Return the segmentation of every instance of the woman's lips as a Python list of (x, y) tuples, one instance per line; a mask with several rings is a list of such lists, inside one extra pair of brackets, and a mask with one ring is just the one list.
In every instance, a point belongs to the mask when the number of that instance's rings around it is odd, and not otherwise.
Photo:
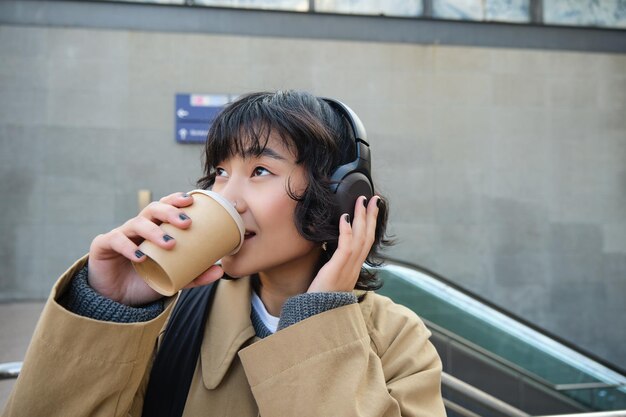
[(257, 234), (253, 232), (246, 231), (244, 235), (244, 240), (247, 240), (255, 236)]

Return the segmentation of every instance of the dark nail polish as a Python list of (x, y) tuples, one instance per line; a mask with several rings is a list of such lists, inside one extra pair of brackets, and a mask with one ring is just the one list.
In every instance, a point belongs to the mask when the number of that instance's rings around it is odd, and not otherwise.
[(363, 202), (364, 207), (367, 207), (367, 198), (365, 198), (364, 197)]
[(166, 243), (167, 242), (171, 240), (173, 240), (175, 239), (171, 236), (167, 234), (166, 233), (163, 237), (163, 239)]
[(382, 203), (382, 199), (378, 197), (377, 198), (376, 204), (379, 209)]
[(184, 221), (190, 218), (185, 214), (179, 214), (179, 218)]
[(135, 256), (138, 258), (140, 258), (144, 256), (145, 254), (140, 250), (136, 250), (135, 252)]
[(347, 223), (350, 224), (350, 216), (349, 214), (345, 214), (344, 218)]

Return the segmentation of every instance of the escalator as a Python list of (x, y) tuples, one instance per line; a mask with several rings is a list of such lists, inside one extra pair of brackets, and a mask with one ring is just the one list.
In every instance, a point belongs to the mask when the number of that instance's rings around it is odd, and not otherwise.
[[(562, 414), (626, 409), (626, 372), (612, 365), (581, 351), (575, 347), (461, 289), (430, 272), (408, 264), (389, 260), (378, 271), (385, 285), (378, 292), (413, 310), (422, 318), (433, 334), (431, 339), (440, 354), (446, 374), (502, 401), (529, 415)], [(446, 401), (464, 407), (482, 416), (512, 415), (511, 412), (499, 412), (472, 404), (463, 394), (444, 383), (443, 388)], [(461, 415), (448, 408), (450, 416)]]

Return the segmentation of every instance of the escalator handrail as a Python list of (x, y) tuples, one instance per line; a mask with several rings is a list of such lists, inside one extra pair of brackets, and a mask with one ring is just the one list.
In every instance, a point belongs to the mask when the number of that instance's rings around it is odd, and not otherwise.
[(621, 388), (626, 386), (626, 384), (620, 383), (616, 384), (612, 384), (599, 382), (589, 382), (587, 383), (573, 383), (557, 384), (554, 386), (556, 390), (563, 391), (590, 390), (589, 389)]
[[(442, 371), (442, 386), (450, 389), (458, 393), (484, 407), (510, 417), (531, 417), (531, 415), (479, 389)], [(546, 415), (539, 417), (626, 417), (626, 410), (613, 410), (615, 411), (587, 412), (570, 414)], [(472, 416), (476, 414), (460, 406), (450, 400), (444, 399), (445, 405), (451, 409), (465, 416)]]
[(531, 415), (473, 386), (452, 376), (446, 372), (442, 372), (442, 385), (489, 409), (510, 417), (531, 417)]
[(565, 414), (555, 415), (551, 415), (537, 416), (540, 417), (626, 417), (626, 410), (616, 410), (612, 411), (606, 411), (586, 413)]
[(0, 380), (5, 379), (17, 378), (21, 370), (23, 363), (21, 362), (9, 362), (5, 363), (0, 363)]
[(456, 403), (449, 399), (443, 397), (443, 402), (446, 409), (460, 415), (464, 417), (481, 417), (481, 416)]
[(520, 377), (528, 379), (552, 390), (556, 390), (558, 386), (531, 372), (518, 365), (513, 363), (506, 359), (466, 339), (435, 324), (426, 319), (421, 318), (427, 328), (436, 333), (449, 338), (465, 347), (475, 353), (497, 363)]
[(588, 358), (613, 371), (622, 375), (626, 375), (626, 370), (617, 365), (602, 358), (545, 329), (540, 327), (529, 321), (476, 294), (427, 268), (410, 262), (385, 256), (381, 258), (384, 262), (381, 268), (386, 264), (393, 264), (415, 270), (431, 277), (498, 312), (543, 335)]
[(495, 362), (500, 366), (515, 375), (521, 380), (527, 383), (533, 383), (551, 392), (553, 396), (558, 396), (561, 401), (572, 404), (572, 406), (588, 410), (590, 408), (578, 402), (557, 389), (557, 386), (535, 374), (489, 351), (474, 343), (427, 320), (422, 318), (426, 326), (434, 333), (448, 338), (477, 355), (484, 357), (486, 360)]
[(572, 383), (563, 383), (555, 384), (496, 354), (426, 319), (421, 318), (427, 328), (436, 333), (453, 340), (473, 352), (497, 363), (523, 378), (531, 380), (552, 390), (559, 391), (567, 391), (611, 388), (618, 388), (626, 386), (626, 384), (616, 384), (597, 382), (592, 382), (582, 383), (578, 382)]

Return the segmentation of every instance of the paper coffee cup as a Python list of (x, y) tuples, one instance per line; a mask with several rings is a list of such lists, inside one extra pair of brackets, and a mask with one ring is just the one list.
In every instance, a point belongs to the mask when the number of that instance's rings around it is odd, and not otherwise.
[(163, 295), (170, 296), (174, 294), (184, 287), (224, 256), (235, 254), (241, 247), (243, 243), (245, 230), (242, 219), (232, 204), (222, 196), (214, 192), (206, 190), (193, 190), (188, 193), (194, 200), (193, 204), (184, 208), (185, 212), (192, 220), (191, 226), (187, 229), (180, 229), (168, 223), (161, 224), (160, 228), (175, 239), (176, 243), (172, 249), (166, 250), (147, 240), (139, 245), (140, 250), (149, 257), (142, 263), (133, 263), (135, 269), (151, 288)]

